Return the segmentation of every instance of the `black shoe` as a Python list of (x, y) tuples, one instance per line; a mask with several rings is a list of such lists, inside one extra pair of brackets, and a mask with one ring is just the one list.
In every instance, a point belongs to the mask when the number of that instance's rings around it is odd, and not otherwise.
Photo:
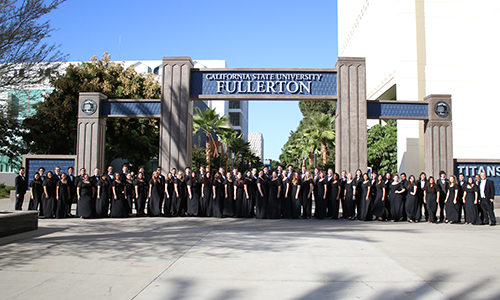
[(492, 223), (492, 224), (489, 225), (491, 226), (496, 226), (496, 223)]

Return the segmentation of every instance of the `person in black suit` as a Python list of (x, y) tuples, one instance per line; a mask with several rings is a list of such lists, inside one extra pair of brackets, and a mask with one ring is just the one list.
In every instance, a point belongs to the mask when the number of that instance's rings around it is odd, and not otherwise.
[(494, 206), (495, 187), (491, 180), (486, 179), (486, 173), (482, 171), (480, 175), (481, 179), (479, 186), (479, 194), (480, 204), (482, 208), (483, 212), (483, 220), (484, 224), (490, 223), (490, 226), (496, 226), (496, 218), (493, 210)]
[[(465, 176), (463, 173), (460, 173), (458, 177), (458, 184), (459, 186), (457, 199), (463, 199), (464, 189), (466, 185)], [(460, 205), (459, 212), (459, 218), (458, 222), (460, 223), (461, 222), (462, 212), (465, 216), (465, 206), (463, 205), (463, 201), (458, 201), (459, 205)]]
[(76, 201), (76, 187), (75, 182), (76, 178), (73, 173), (74, 173), (74, 168), (69, 166), (68, 171), (68, 178), (69, 183), (68, 183), (70, 191), (69, 198), (67, 202), (67, 213), (66, 213), (68, 217), (71, 217), (71, 209), (73, 201), (77, 202)]
[(292, 165), (288, 165), (288, 172), (287, 174), (289, 182), (291, 182), (293, 174), (293, 169), (294, 169)]
[(120, 181), (123, 183), (125, 183), (127, 179), (127, 175), (129, 172), (128, 167), (127, 165), (123, 165), (122, 168), (122, 173), (120, 175)]
[(436, 183), (440, 192), (439, 203), (440, 213), (439, 222), (443, 222), (444, 220), (444, 211), (446, 196), (448, 192), (449, 186), (449, 181), (446, 177), (446, 172), (444, 171), (440, 171), (440, 178)]
[[(417, 220), (420, 220), (422, 215), (422, 208), (424, 204), (424, 192), (428, 183), (427, 177), (425, 172), (422, 172), (419, 177), (419, 179), (416, 183), (417, 187), (417, 194), (416, 192), (417, 200), (417, 212), (416, 214)], [(425, 220), (428, 221), (429, 216), (428, 211), (429, 210), (425, 209)]]
[(26, 179), (25, 176), (25, 169), (26, 168), (22, 167), (19, 169), (19, 173), (17, 177), (16, 175), (15, 182), (15, 189), (16, 197), (15, 206), (15, 210), (22, 210), (22, 207), (25, 195), (28, 188), (28, 184)]

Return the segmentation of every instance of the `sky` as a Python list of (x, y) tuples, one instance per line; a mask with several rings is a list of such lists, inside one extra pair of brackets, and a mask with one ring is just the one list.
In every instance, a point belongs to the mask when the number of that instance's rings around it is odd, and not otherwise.
[[(202, 0), (127, 1), (121, 0), (68, 0), (47, 16), (53, 28), (58, 29), (51, 34), (50, 42), (60, 45), (60, 51), (68, 55), (67, 61), (85, 61), (94, 56), (100, 56), (107, 51), (113, 60), (160, 60), (165, 56), (189, 56), (194, 60), (210, 59), (225, 60), (228, 67), (233, 68), (334, 68), (338, 56), (337, 37), (337, 0), (310, 0), (306, 1), (282, 0), (254, 0), (250, 1)], [(249, 113), (249, 132), (261, 132), (264, 137), (264, 156), (274, 160), (278, 159), (291, 131), (296, 129), (302, 117), (297, 102), (279, 101), (251, 101)]]

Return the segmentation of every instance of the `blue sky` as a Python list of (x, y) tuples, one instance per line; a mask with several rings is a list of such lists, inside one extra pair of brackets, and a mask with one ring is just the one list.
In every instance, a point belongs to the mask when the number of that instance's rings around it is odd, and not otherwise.
[[(146, 0), (138, 1), (98, 0), (68, 0), (49, 15), (52, 27), (59, 29), (52, 34), (51, 41), (61, 45), (60, 50), (68, 55), (68, 61), (84, 61), (95, 55), (100, 56), (107, 51), (113, 60), (158, 60), (165, 56), (189, 56), (193, 59), (224, 59), (230, 68), (334, 68), (337, 57), (337, 0), (319, 0), (297, 1), (290, 0), (216, 1), (173, 0), (159, 1)], [(302, 117), (297, 102), (272, 101), (260, 102), (254, 101), (250, 103), (249, 122), (249, 131), (264, 133), (265, 158), (278, 159), (291, 130), (295, 130)]]

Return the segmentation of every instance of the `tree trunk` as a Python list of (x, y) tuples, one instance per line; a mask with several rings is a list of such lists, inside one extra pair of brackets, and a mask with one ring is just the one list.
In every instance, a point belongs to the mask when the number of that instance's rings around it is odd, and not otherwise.
[(309, 159), (309, 166), (313, 166), (314, 164), (314, 152), (315, 151), (311, 150), (310, 149), (308, 157)]
[(327, 163), (327, 153), (326, 142), (326, 138), (324, 137), (322, 137), (321, 146), (321, 151), (323, 162), (324, 167)]
[(209, 134), (206, 134), (206, 151), (205, 149), (206, 155), (207, 171), (211, 170), (210, 169), (211, 153), (211, 149), (210, 138)]

